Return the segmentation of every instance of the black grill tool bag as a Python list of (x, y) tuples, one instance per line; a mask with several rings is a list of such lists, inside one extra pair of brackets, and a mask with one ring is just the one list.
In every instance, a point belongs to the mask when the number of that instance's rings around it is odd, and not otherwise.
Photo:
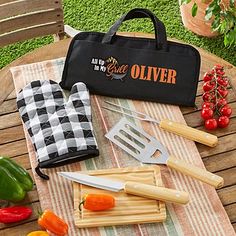
[[(200, 65), (200, 54), (193, 46), (167, 41), (165, 26), (152, 12), (146, 9), (133, 9), (116, 21), (107, 33), (91, 32), (85, 32), (79, 33), (72, 39), (66, 59), (62, 80), (60, 84), (62, 88), (69, 90), (77, 82), (84, 82), (89, 89), (90, 93), (114, 97), (135, 99), (189, 106), (194, 106), (197, 88)], [(151, 18), (155, 31), (155, 39), (119, 36), (115, 34), (122, 22), (128, 20), (136, 18)]]

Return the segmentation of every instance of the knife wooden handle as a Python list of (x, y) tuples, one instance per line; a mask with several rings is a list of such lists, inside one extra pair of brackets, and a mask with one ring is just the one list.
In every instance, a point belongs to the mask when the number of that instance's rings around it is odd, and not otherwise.
[(203, 144), (208, 146), (213, 147), (217, 145), (218, 141), (218, 140), (217, 136), (213, 135), (203, 131), (198, 130), (194, 128), (187, 126), (187, 125), (175, 122), (172, 121), (167, 119), (163, 119), (162, 121), (161, 119), (159, 126), (163, 129), (170, 132), (181, 136), (186, 138)]
[(133, 194), (134, 195), (152, 199), (164, 201), (173, 202), (171, 203), (185, 204), (189, 202), (189, 196), (187, 192), (170, 189), (162, 187), (158, 187), (156, 186), (139, 183), (138, 182), (126, 181), (125, 184), (124, 191), (129, 194)]
[(210, 172), (206, 170), (192, 165), (182, 160), (180, 160), (174, 157), (175, 156), (170, 156), (167, 161), (167, 166), (171, 167), (171, 168), (176, 170), (182, 173), (197, 179), (203, 182), (213, 186), (216, 188), (218, 188), (222, 187), (224, 183), (224, 179), (221, 177)]

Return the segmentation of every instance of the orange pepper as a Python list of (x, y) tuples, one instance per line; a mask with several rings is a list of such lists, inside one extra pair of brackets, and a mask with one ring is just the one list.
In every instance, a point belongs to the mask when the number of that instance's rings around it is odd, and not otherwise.
[(113, 196), (105, 194), (87, 194), (83, 199), (83, 201), (79, 204), (79, 208), (81, 211), (81, 206), (82, 204), (84, 208), (91, 211), (100, 211), (109, 209), (114, 207), (115, 205), (115, 200)]
[(66, 235), (68, 231), (68, 227), (67, 223), (66, 223), (60, 218), (51, 211), (49, 210), (45, 210), (38, 220), (38, 224), (45, 229), (51, 232), (52, 233), (56, 234), (58, 236), (62, 236)]
[(45, 231), (36, 231), (32, 232), (26, 235), (29, 236), (49, 236), (49, 234)]

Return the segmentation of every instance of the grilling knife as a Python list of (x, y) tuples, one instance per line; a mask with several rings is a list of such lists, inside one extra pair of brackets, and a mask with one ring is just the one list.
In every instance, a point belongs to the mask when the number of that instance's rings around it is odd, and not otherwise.
[(129, 181), (124, 182), (112, 180), (107, 178), (103, 178), (89, 175), (83, 174), (76, 172), (58, 172), (59, 175), (68, 179), (75, 182), (93, 187), (107, 190), (117, 192), (124, 190), (125, 193), (156, 200), (166, 201), (168, 202), (181, 204), (185, 204), (189, 202), (189, 196), (187, 192), (161, 187), (145, 184), (137, 182)]

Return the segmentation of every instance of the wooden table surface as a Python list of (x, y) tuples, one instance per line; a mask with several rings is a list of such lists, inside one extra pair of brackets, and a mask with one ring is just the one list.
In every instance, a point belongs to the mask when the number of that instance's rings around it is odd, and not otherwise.
[[(16, 108), (16, 98), (11, 75), (9, 68), (14, 66), (53, 59), (65, 56), (71, 39), (67, 39), (43, 47), (25, 55), (11, 63), (0, 71), (0, 155), (9, 156), (25, 168), (32, 174), (31, 166), (30, 166), (23, 129), (19, 114)], [(217, 147), (212, 148), (199, 144), (197, 146), (207, 170), (217, 174), (223, 177), (225, 181), (225, 186), (217, 191), (223, 205), (236, 231), (236, 141), (236, 95), (235, 90), (231, 88), (228, 96), (228, 100), (233, 110), (230, 126), (224, 129), (218, 129), (212, 133), (218, 136), (219, 140)], [(38, 229), (37, 220), (37, 211), (40, 210), (40, 206), (36, 186), (27, 196), (23, 203), (28, 204), (34, 209), (34, 212), (28, 220), (18, 223), (8, 225), (0, 224), (0, 236), (25, 236), (27, 233)], [(236, 68), (225, 61), (199, 48), (202, 60), (200, 80), (196, 99), (196, 103), (200, 108), (202, 89), (202, 76), (204, 72), (210, 69), (216, 64), (221, 64), (225, 66), (226, 73), (232, 80), (232, 87), (236, 88)], [(188, 125), (204, 131), (203, 123), (200, 118), (200, 111), (193, 108), (180, 107), (182, 112)], [(121, 35), (151, 37), (153, 35), (136, 33), (125, 33)]]

